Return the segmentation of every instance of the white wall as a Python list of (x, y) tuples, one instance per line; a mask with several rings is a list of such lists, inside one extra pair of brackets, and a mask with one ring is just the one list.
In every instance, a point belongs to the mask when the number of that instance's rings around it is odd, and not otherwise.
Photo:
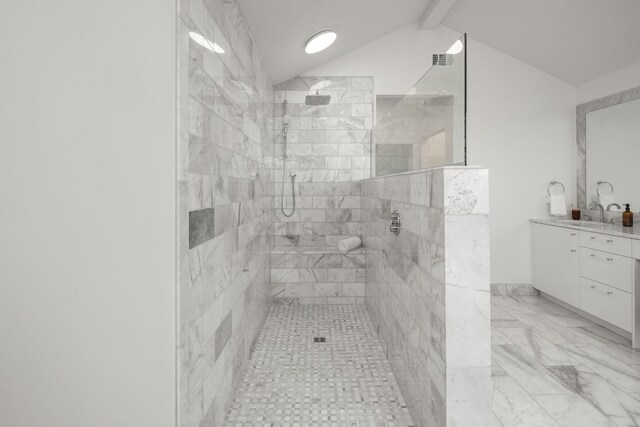
[(457, 38), (459, 33), (444, 27), (437, 31), (420, 31), (418, 21), (384, 36), (377, 40), (312, 70), (303, 74), (310, 76), (374, 76), (374, 90), (377, 95), (404, 95), (422, 76), (432, 65), (432, 54), (445, 52)]
[(468, 164), (488, 166), (490, 173), (491, 283), (531, 283), (529, 219), (549, 216), (545, 197), (550, 180), (558, 180), (566, 186), (567, 203), (576, 203), (575, 112), (576, 92), (574, 87), (524, 63), (474, 40), (470, 40), (468, 50)]
[[(490, 170), (491, 216), (491, 283), (530, 283), (530, 248), (529, 219), (549, 216), (545, 196), (549, 180), (559, 180), (566, 186), (568, 203), (575, 203), (576, 194), (575, 139), (575, 120), (576, 88), (526, 64), (470, 38), (468, 54), (468, 161), (470, 165), (485, 165)], [(309, 75), (374, 75), (376, 93), (380, 95), (404, 94), (430, 66), (432, 53), (441, 52), (456, 38), (457, 33), (445, 27), (429, 32), (420, 31), (417, 24), (412, 24), (307, 73)]]
[(55, 2), (0, 2), (0, 180), (0, 426), (94, 426), (175, 426), (175, 2), (171, 0), (105, 1), (63, 0)]
[(606, 96), (640, 86), (640, 63), (631, 66), (607, 75), (582, 85), (577, 88), (577, 103), (580, 104), (587, 102)]

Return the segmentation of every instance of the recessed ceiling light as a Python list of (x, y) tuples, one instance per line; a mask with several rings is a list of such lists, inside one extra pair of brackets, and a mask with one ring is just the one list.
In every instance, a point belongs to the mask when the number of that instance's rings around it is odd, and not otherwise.
[(454, 55), (460, 53), (463, 49), (463, 44), (461, 40), (457, 40), (446, 52), (448, 54)]
[(212, 42), (202, 35), (198, 33), (190, 31), (189, 34), (190, 38), (203, 47), (215, 53), (224, 54), (225, 50), (220, 46), (216, 43)]
[(305, 47), (305, 52), (308, 54), (313, 54), (321, 51), (325, 49), (331, 45), (335, 41), (337, 37), (336, 33), (330, 30), (324, 30), (315, 34), (306, 42)]

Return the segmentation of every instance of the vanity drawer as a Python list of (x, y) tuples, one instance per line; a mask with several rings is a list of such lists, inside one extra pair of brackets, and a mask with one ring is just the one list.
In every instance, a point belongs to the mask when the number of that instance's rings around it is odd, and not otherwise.
[(631, 294), (582, 277), (580, 279), (580, 308), (585, 311), (618, 327), (626, 331), (631, 332), (632, 328), (632, 296)]
[(631, 256), (631, 239), (604, 234), (582, 231), (580, 233), (580, 242), (581, 246), (629, 257)]
[(582, 248), (580, 252), (580, 274), (581, 276), (613, 287), (626, 292), (632, 292), (633, 278), (633, 260), (630, 258), (610, 253), (586, 248)]
[(631, 256), (636, 259), (640, 259), (640, 240), (634, 239), (632, 242), (633, 249), (632, 250), (633, 255)]

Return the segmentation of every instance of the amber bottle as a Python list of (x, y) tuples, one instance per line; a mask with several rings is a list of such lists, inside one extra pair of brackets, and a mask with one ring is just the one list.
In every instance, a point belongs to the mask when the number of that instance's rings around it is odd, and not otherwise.
[(626, 204), (626, 210), (623, 212), (622, 217), (623, 226), (625, 226), (629, 227), (633, 226), (633, 212), (630, 211), (630, 204)]

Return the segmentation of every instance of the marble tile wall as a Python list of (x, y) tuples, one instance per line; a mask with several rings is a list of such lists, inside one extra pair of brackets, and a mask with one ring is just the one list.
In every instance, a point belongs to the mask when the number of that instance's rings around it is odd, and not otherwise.
[[(345, 237), (361, 235), (361, 213), (360, 180), (370, 176), (370, 144), (373, 109), (373, 77), (311, 77), (305, 76), (292, 79), (275, 87), (275, 149), (273, 181), (276, 250), (272, 257), (272, 295), (276, 298), (297, 298), (303, 303), (350, 303), (363, 302), (364, 292), (363, 260), (357, 252), (344, 257), (336, 251), (337, 242)], [(291, 217), (287, 217), (280, 211), (283, 177), (284, 136), (282, 118), (287, 100), (286, 113), (293, 118), (289, 126), (284, 195), (285, 212), (289, 213), (293, 204), (290, 172), (296, 173), (294, 186), (296, 209)], [(314, 94), (316, 90), (331, 96), (331, 103), (323, 106), (305, 106), (305, 95)], [(302, 252), (316, 251), (311, 258)]]
[(233, 390), (242, 377), (255, 338), (263, 323), (270, 305), (270, 250), (273, 245), (273, 203), (271, 193), (271, 161), (274, 150), (273, 127), (273, 85), (235, 0), (179, 0), (178, 5), (178, 83), (179, 165), (178, 187), (179, 199), (179, 326), (178, 373), (179, 427), (220, 426), (233, 396)]
[[(379, 334), (416, 425), (444, 426), (461, 425), (481, 426), (489, 418), (490, 374), (490, 314), (488, 200), (488, 172), (481, 168), (447, 167), (365, 180), (362, 185), (362, 212), (366, 275), (366, 303), (378, 327)], [(398, 236), (389, 231), (389, 215), (397, 209), (401, 216), (401, 230)]]
[(272, 290), (277, 303), (281, 299), (286, 299), (287, 303), (318, 304), (364, 304), (365, 290), (365, 257), (362, 249), (355, 249), (346, 254), (341, 254), (336, 248), (312, 247), (282, 247), (271, 250), (271, 282)]

